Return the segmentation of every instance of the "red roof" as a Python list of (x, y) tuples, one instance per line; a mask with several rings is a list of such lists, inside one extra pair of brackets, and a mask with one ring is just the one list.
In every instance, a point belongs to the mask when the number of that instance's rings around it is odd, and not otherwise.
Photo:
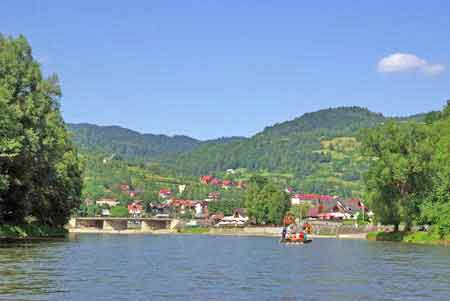
[(222, 182), (223, 186), (231, 186), (232, 185), (232, 181), (228, 180), (225, 180)]
[(159, 192), (159, 194), (166, 195), (170, 195), (172, 193), (170, 189), (162, 188), (161, 188)]
[(131, 212), (141, 211), (143, 210), (143, 206), (139, 203), (133, 203), (126, 206), (128, 207), (128, 211)]
[(218, 179), (214, 178), (211, 182), (212, 185), (221, 185), (222, 181)]
[(214, 179), (214, 177), (209, 175), (205, 175), (207, 176), (202, 176), (201, 178), (201, 182), (208, 184)]

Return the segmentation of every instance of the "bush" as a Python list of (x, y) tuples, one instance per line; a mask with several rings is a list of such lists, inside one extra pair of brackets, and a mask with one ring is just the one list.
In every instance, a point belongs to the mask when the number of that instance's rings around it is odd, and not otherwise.
[(403, 241), (405, 234), (404, 232), (371, 232), (367, 234), (367, 238), (368, 240), (385, 241)]
[(115, 206), (110, 209), (110, 216), (113, 217), (127, 217), (129, 216), (128, 209), (126, 207), (120, 206)]
[(15, 238), (40, 237), (63, 237), (67, 234), (67, 230), (63, 228), (56, 227), (52, 227), (45, 225), (33, 224), (11, 225), (5, 224), (0, 226), (0, 237)]

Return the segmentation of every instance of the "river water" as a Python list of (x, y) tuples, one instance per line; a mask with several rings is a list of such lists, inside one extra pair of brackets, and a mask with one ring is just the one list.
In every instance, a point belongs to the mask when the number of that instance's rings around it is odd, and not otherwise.
[(317, 239), (307, 246), (289, 246), (278, 243), (277, 238), (186, 235), (153, 236), (149, 235), (98, 235), (82, 234), (63, 241), (26, 244), (0, 244), (0, 300), (229, 300), (450, 300), (450, 248), (351, 240)]

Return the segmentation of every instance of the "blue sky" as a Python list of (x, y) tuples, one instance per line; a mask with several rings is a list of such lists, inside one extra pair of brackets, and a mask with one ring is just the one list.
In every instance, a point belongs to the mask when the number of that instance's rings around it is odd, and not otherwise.
[(235, 135), (252, 135), (268, 125), (297, 117), (306, 112), (343, 105), (359, 105), (387, 115), (404, 115), (439, 109), (450, 96), (450, 1), (438, 1), (196, 1), (56, 1), (2, 0), (0, 4), (0, 32), (11, 35), (24, 34), (32, 45), (35, 57), (41, 62), (46, 73), (54, 72), (59, 75), (63, 89), (62, 112), (67, 122), (87, 122), (105, 125), (114, 124), (149, 133), (184, 134), (203, 139)]

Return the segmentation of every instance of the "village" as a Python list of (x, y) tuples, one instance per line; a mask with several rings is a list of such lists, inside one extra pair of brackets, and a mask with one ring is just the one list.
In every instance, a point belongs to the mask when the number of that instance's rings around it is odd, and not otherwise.
[[(172, 218), (182, 221), (182, 227), (188, 228), (203, 227), (221, 227), (225, 228), (236, 227), (242, 227), (256, 224), (255, 220), (248, 216), (246, 208), (240, 207), (233, 207), (227, 213), (209, 209), (222, 202), (222, 193), (232, 190), (245, 191), (247, 184), (242, 181), (223, 180), (210, 175), (201, 176), (198, 184), (214, 188), (201, 199), (185, 199), (178, 196), (186, 189), (186, 185), (178, 185), (177, 190), (165, 187), (159, 189), (157, 200), (142, 200), (140, 197), (143, 191), (138, 189), (134, 189), (130, 184), (122, 183), (117, 185), (122, 193), (130, 197), (126, 202), (117, 198), (100, 198), (96, 200), (85, 199), (83, 203), (85, 207), (95, 207), (99, 209), (93, 213), (79, 212), (77, 216), (117, 217), (136, 218)], [(363, 221), (371, 220), (373, 214), (361, 199), (353, 198), (344, 198), (337, 196), (299, 193), (288, 187), (283, 190), (290, 198), (290, 208), (289, 213), (298, 221), (310, 220), (354, 223), (358, 220)]]

